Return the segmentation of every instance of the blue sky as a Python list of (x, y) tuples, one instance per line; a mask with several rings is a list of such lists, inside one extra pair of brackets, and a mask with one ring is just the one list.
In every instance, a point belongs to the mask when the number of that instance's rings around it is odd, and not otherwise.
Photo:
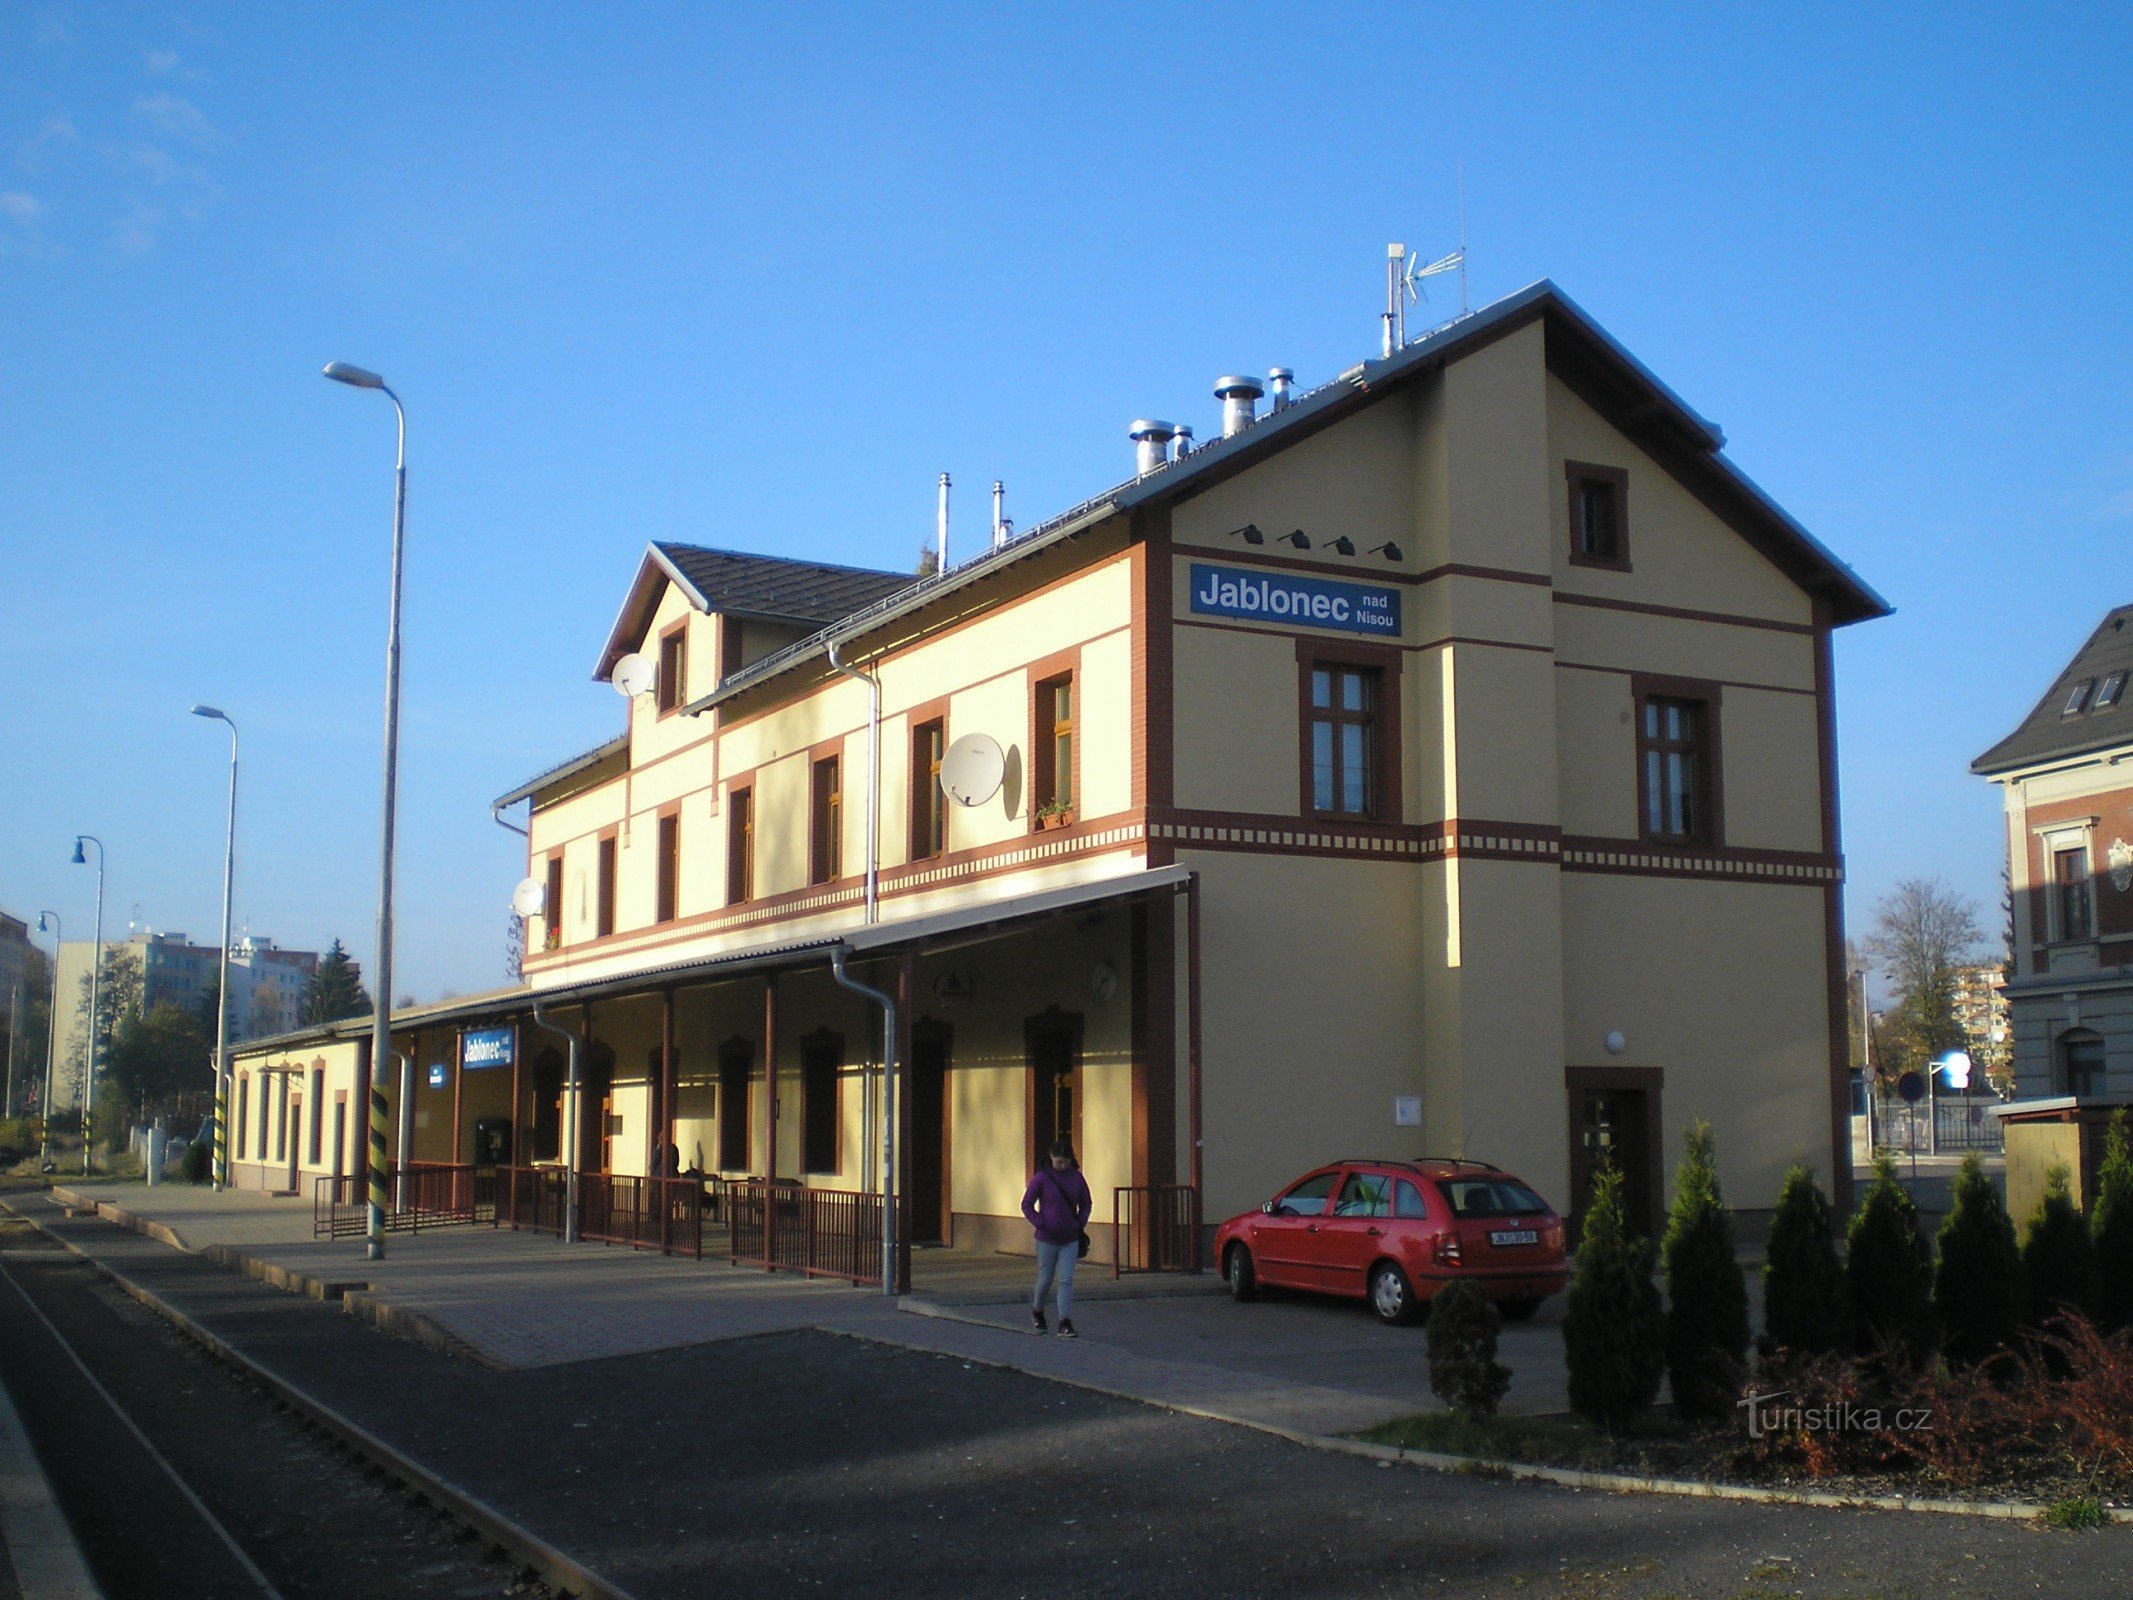
[(392, 408), (318, 376), (337, 357), (387, 373), (411, 411), (398, 988), (426, 997), (500, 982), (508, 895), (524, 856), (486, 814), (492, 796), (618, 729), (622, 702), (589, 674), (646, 539), (667, 538), (901, 568), (930, 533), (936, 474), (954, 472), (966, 542), (996, 475), (1025, 526), (1126, 474), (1133, 416), (1215, 423), (1214, 376), (1290, 364), (1308, 388), (1374, 351), (1386, 241), (1436, 253), (1456, 244), (1462, 161), (1476, 303), (1550, 276), (1730, 437), (1733, 458), (1900, 608), (1840, 637), (1837, 658), (1852, 922), (1898, 877), (1941, 874), (1998, 916), (1998, 801), (1966, 763), (2016, 722), (2107, 607), (2133, 598), (2120, 562), (2133, 532), (2133, 117), (2123, 83), (2133, 27), (2124, 8), (969, 8), (69, 6), (0, 9), (0, 732), (0, 906), (88, 931), (92, 873), (66, 864), (76, 831), (108, 842), (107, 931), (132, 919), (210, 939), (218, 913), (226, 737), (185, 708), (214, 701), (244, 729), (237, 918), (286, 945), (372, 947)]

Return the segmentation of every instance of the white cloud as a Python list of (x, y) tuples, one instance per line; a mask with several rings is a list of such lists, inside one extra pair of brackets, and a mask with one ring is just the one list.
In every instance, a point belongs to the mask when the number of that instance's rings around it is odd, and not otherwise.
[(36, 197), (25, 191), (0, 191), (0, 258), (17, 257), (41, 257), (52, 253), (43, 234), (42, 221), (46, 208)]
[(16, 222), (33, 222), (44, 210), (43, 205), (28, 193), (19, 191), (0, 192), (0, 216)]
[(132, 116), (162, 134), (184, 140), (204, 148), (219, 146), (223, 141), (223, 135), (199, 108), (185, 97), (164, 90), (135, 100), (131, 110)]
[(119, 249), (128, 256), (142, 254), (153, 248), (158, 241), (167, 213), (161, 203), (151, 203), (129, 196), (126, 201), (127, 211), (114, 225), (114, 237)]
[(22, 141), (16, 148), (16, 164), (26, 170), (38, 173), (45, 170), (55, 152), (79, 143), (79, 136), (71, 121), (63, 115), (54, 114), (46, 117), (35, 134)]
[(180, 58), (176, 50), (150, 50), (145, 53), (145, 68), (152, 74), (165, 75), (177, 69)]

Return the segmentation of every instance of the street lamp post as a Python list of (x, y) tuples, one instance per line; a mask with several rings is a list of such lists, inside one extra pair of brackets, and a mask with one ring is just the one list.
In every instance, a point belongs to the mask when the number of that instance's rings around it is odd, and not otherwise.
[(96, 907), (92, 943), (90, 1012), (81, 1111), (81, 1125), (83, 1144), (83, 1173), (86, 1178), (92, 1171), (93, 1100), (96, 1074), (99, 1013), (99, 990), (102, 955), (101, 932), (106, 856), (104, 844), (97, 836), (81, 835), (77, 839), (72, 860), (74, 864), (86, 864), (84, 843), (94, 843), (98, 850)]
[(190, 708), (193, 715), (227, 724), (231, 741), (228, 810), (219, 963), (212, 1143), (214, 1189), (218, 1192), (228, 1187), (228, 1141), (229, 1065), (227, 1023), (229, 1008), (228, 982), (234, 854), (234, 831), (238, 773), (238, 732), (233, 720), (217, 707), (197, 703)]
[(63, 952), (63, 935), (60, 916), (55, 912), (40, 911), (37, 931), (54, 933), (56, 947), (52, 972), (53, 979), (50, 1005), (48, 1009), (48, 1055), (40, 1131), (40, 1169), (48, 1173), (52, 1171), (50, 1132), (57, 1043), (59, 1032), (57, 1013), (60, 999), (58, 982), (59, 952)]
[(324, 375), (336, 382), (384, 393), (395, 405), (397, 424), (394, 522), (392, 547), (386, 673), (381, 866), (368, 1122), (366, 1257), (371, 1260), (383, 1260), (386, 1195), (387, 1115), (386, 1087), (389, 1081), (392, 978), (392, 908), (401, 636), (401, 600), (406, 488), (404, 409), (398, 397), (378, 374), (338, 361), (324, 367)]

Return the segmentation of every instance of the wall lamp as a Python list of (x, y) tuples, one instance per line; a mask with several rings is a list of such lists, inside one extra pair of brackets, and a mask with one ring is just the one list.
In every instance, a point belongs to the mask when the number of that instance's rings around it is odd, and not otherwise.
[(1299, 550), (1308, 550), (1311, 546), (1311, 542), (1308, 536), (1299, 528), (1286, 535), (1280, 536), (1277, 542), (1288, 544)]
[(1327, 548), (1338, 554), (1344, 556), (1353, 556), (1356, 552), (1356, 547), (1351, 539), (1345, 536), (1339, 536), (1329, 542)]
[(1246, 544), (1256, 546), (1264, 544), (1265, 537), (1255, 524), (1247, 523), (1239, 528), (1230, 530), (1226, 536), (1241, 537)]
[(1383, 553), (1388, 561), (1397, 562), (1403, 559), (1401, 550), (1396, 543), (1389, 541), (1372, 548), (1367, 553), (1375, 554)]

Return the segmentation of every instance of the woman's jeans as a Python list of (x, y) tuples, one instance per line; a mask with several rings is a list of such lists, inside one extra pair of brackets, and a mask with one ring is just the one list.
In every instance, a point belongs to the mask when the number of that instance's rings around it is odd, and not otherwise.
[(1080, 1253), (1078, 1240), (1056, 1245), (1038, 1238), (1036, 1242), (1037, 1278), (1032, 1307), (1041, 1310), (1056, 1278), (1058, 1314), (1062, 1322), (1071, 1319), (1073, 1280)]

